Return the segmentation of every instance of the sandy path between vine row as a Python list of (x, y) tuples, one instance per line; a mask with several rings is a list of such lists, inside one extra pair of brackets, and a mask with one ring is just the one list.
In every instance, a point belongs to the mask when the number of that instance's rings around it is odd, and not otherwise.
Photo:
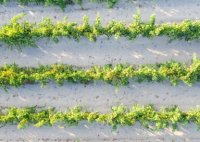
[(136, 83), (131, 82), (129, 86), (126, 86), (118, 88), (108, 84), (99, 82), (94, 83), (86, 85), (80, 84), (73, 84), (67, 83), (63, 86), (58, 86), (52, 83), (49, 84), (43, 88), (39, 85), (25, 85), (24, 87), (16, 88), (9, 88), (6, 93), (4, 90), (0, 90), (0, 106), (2, 107), (17, 106), (15, 107), (38, 106), (43, 106), (47, 108), (50, 107), (54, 107), (58, 110), (64, 111), (70, 108), (77, 106), (82, 106), (90, 111), (109, 112), (111, 111), (111, 107), (123, 104), (129, 107), (135, 104), (139, 104), (143, 105), (154, 104), (158, 108), (163, 107), (167, 107), (171, 105), (177, 105), (184, 110), (188, 110), (192, 107), (198, 107), (200, 104), (200, 94), (199, 96), (200, 88), (200, 84), (196, 84), (190, 87), (182, 83), (177, 86), (170, 86), (169, 82), (157, 83)]
[(1, 128), (0, 139), (1, 142), (5, 142), (3, 141), (7, 138), (7, 142), (17, 142), (15, 141), (24, 142), (37, 142), (35, 141), (44, 142), (103, 142), (115, 142), (119, 141), (126, 142), (179, 142), (196, 142), (200, 141), (199, 132), (195, 130), (198, 129), (193, 125), (189, 125), (186, 127), (180, 127), (179, 131), (174, 132), (170, 129), (162, 130), (158, 132), (148, 130), (142, 127), (138, 124), (134, 127), (119, 127), (116, 131), (112, 131), (112, 127), (96, 124), (88, 124), (83, 122), (78, 126), (66, 128), (61, 127), (57, 126), (51, 128), (47, 127), (37, 128), (30, 127), (26, 129), (22, 130), (18, 130), (15, 126), (7, 126)]
[(10, 50), (5, 47), (5, 45), (0, 48), (0, 65), (15, 63), (21, 66), (38, 66), (38, 64), (46, 65), (56, 63), (62, 63), (85, 67), (96, 65), (115, 64), (119, 63), (140, 64), (147, 64), (162, 63), (171, 60), (176, 60), (181, 62), (190, 63), (195, 53), (200, 59), (200, 43), (198, 40), (189, 42), (183, 41), (175, 41), (169, 42), (169, 39), (166, 37), (159, 37), (152, 39), (143, 38), (141, 37), (132, 41), (122, 38), (117, 40), (113, 38), (109, 40), (104, 37), (100, 37), (96, 42), (92, 42), (88, 40), (83, 38), (78, 42), (65, 38), (61, 39), (59, 43), (47, 42), (49, 40), (42, 40), (38, 42), (38, 48), (32, 48), (26, 47), (21, 50), (14, 49)]
[(94, 21), (97, 14), (98, 14), (102, 17), (103, 23), (107, 23), (109, 21), (114, 19), (117, 20), (124, 21), (128, 23), (132, 21), (133, 14), (139, 9), (141, 13), (144, 20), (148, 20), (151, 14), (156, 14), (157, 21), (158, 23), (163, 22), (178, 22), (187, 19), (199, 19), (200, 11), (199, 12), (200, 5), (200, 1), (196, 0), (166, 0), (140, 0), (136, 1), (132, 0), (122, 0), (112, 9), (107, 8), (105, 3), (101, 4), (89, 3), (85, 0), (83, 3), (83, 8), (86, 10), (82, 10), (80, 6), (76, 5), (67, 7), (64, 12), (60, 8), (56, 7), (47, 7), (45, 8), (41, 6), (33, 6), (35, 5), (27, 6), (16, 5), (15, 3), (7, 4), (7, 6), (0, 5), (0, 15), (1, 25), (8, 22), (11, 17), (19, 13), (25, 13), (27, 14), (26, 18), (32, 21), (37, 21), (43, 19), (41, 18), (50, 17), (56, 20), (60, 20), (67, 16), (70, 21), (74, 21), (81, 22), (84, 15), (88, 15), (92, 22)]

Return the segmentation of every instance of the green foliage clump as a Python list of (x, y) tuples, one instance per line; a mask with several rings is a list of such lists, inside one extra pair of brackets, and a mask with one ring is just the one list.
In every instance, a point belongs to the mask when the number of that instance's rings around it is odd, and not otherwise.
[(174, 130), (178, 128), (178, 124), (184, 125), (189, 123), (193, 123), (200, 127), (200, 109), (198, 108), (192, 109), (186, 112), (182, 111), (176, 106), (172, 106), (167, 108), (163, 108), (159, 110), (156, 109), (151, 105), (146, 106), (136, 105), (129, 109), (125, 106), (121, 105), (119, 106), (113, 107), (111, 112), (107, 113), (92, 112), (85, 110), (81, 107), (77, 107), (70, 109), (65, 112), (56, 111), (54, 108), (47, 109), (41, 108), (39, 109), (35, 107), (31, 107), (21, 108), (11, 107), (5, 112), (0, 114), (0, 124), (17, 124), (19, 128), (23, 128), (29, 125), (34, 125), (35, 127), (48, 126), (52, 126), (58, 124), (66, 126), (78, 125), (80, 121), (87, 121), (90, 123), (96, 122), (98, 123), (112, 126), (113, 129), (115, 129), (119, 126), (133, 126), (136, 122), (140, 122), (141, 125), (145, 127), (150, 129), (157, 130), (163, 129), (171, 126)]
[(6, 88), (9, 86), (13, 86), (18, 87), (27, 84), (40, 83), (44, 85), (51, 81), (55, 81), (57, 84), (62, 85), (66, 81), (74, 83), (82, 83), (86, 84), (91, 82), (101, 80), (116, 86), (118, 87), (124, 85), (128, 85), (130, 80), (130, 79), (134, 80), (138, 82), (142, 82), (146, 81), (150, 82), (154, 81), (158, 82), (168, 80), (174, 85), (177, 85), (181, 81), (191, 86), (194, 83), (200, 81), (200, 60), (195, 57), (193, 60), (192, 64), (188, 66), (179, 62), (171, 61), (165, 63), (145, 65), (139, 66), (135, 66), (124, 64), (119, 64), (114, 66), (110, 65), (105, 65), (104, 67), (98, 66), (94, 66), (88, 69), (83, 69), (79, 67), (74, 67), (69, 65), (61, 64), (55, 64), (36, 67), (20, 67), (14, 64), (10, 65), (0, 66), (0, 87)]
[(116, 38), (122, 37), (126, 37), (128, 39), (132, 40), (140, 36), (151, 38), (158, 36), (166, 36), (173, 40), (177, 39), (182, 40), (186, 40), (186, 41), (190, 40), (199, 39), (200, 35), (200, 21), (191, 21), (187, 20), (180, 23), (168, 24), (161, 24), (155, 25), (155, 17), (153, 14), (148, 22), (143, 22), (139, 13), (134, 16), (134, 20), (128, 25), (122, 22), (116, 21), (110, 21), (107, 25), (102, 25), (99, 15), (94, 23), (95, 24), (90, 24), (88, 17), (86, 16), (83, 17), (83, 24), (78, 24), (75, 22), (68, 22), (65, 18), (65, 20), (54, 23), (51, 19), (47, 18), (43, 19), (40, 23), (31, 23), (27, 21), (20, 21), (23, 16), (23, 14), (18, 15), (12, 18), (10, 23), (5, 25), (0, 28), (0, 41), (5, 43), (11, 46), (19, 46), (17, 47), (26, 46), (35, 46), (36, 41), (42, 38), (49, 38), (58, 41), (58, 37), (65, 37), (72, 38), (78, 41), (81, 37), (85, 37), (92, 41), (96, 41), (98, 36), (106, 36), (109, 38), (113, 36)]

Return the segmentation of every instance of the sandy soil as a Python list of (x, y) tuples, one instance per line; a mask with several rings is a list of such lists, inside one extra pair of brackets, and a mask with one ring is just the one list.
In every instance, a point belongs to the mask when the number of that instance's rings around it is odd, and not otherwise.
[(198, 129), (193, 125), (189, 125), (186, 127), (180, 127), (179, 131), (174, 132), (170, 129), (166, 129), (158, 132), (148, 130), (139, 126), (141, 125), (136, 123), (136, 127), (120, 127), (115, 131), (111, 131), (111, 127), (102, 125), (94, 124), (89, 124), (82, 122), (77, 128), (77, 126), (66, 128), (60, 126), (56, 126), (51, 128), (47, 127), (37, 128), (30, 127), (26, 129), (22, 130), (17, 130), (16, 126), (10, 126), (2, 127), (1, 130), (0, 137), (1, 137), (0, 141), (4, 141), (6, 138), (10, 142), (22, 141), (27, 142), (25, 141), (34, 142), (38, 141), (41, 142), (103, 142), (101, 141), (108, 142), (116, 142), (120, 141), (125, 142), (177, 142), (196, 142), (200, 141), (199, 132), (195, 130)]
[[(11, 50), (1, 43), (0, 52), (0, 65), (16, 63), (22, 66), (36, 66), (40, 64), (65, 63), (80, 66), (87, 67), (93, 65), (102, 65), (110, 63), (119, 63), (142, 64), (161, 62), (174, 59), (183, 62), (190, 63), (194, 53), (200, 58), (199, 40), (189, 42), (181, 41), (177, 41), (169, 42), (168, 38), (164, 37), (158, 37), (151, 40), (141, 37), (133, 41), (129, 41), (123, 38), (116, 40), (112, 38), (109, 40), (101, 37), (94, 43), (83, 38), (79, 43), (65, 38), (61, 39), (59, 43), (49, 42), (44, 39), (38, 42), (38, 48), (25, 48), (20, 51), (15, 49)], [(52, 83), (43, 88), (38, 85), (28, 85), (18, 88), (11, 88), (6, 92), (0, 88), (0, 107), (16, 106), (19, 107), (34, 105), (49, 107), (55, 107), (59, 110), (64, 110), (68, 107), (80, 105), (92, 110), (104, 112), (108, 112), (112, 106), (122, 104), (130, 106), (135, 103), (144, 104), (153, 104), (157, 107), (173, 105), (178, 105), (184, 110), (200, 105), (200, 99), (199, 95), (200, 89), (200, 84), (195, 84), (192, 88), (181, 83), (178, 87), (171, 86), (168, 82), (158, 83), (144, 83), (140, 84), (132, 82), (129, 86), (119, 88), (118, 90), (112, 86), (101, 82), (97, 82), (89, 85), (73, 84), (68, 83), (61, 87), (59, 87)], [(99, 13), (105, 24), (112, 19), (124, 21), (128, 23), (132, 21), (132, 16), (138, 8), (140, 9), (143, 19), (147, 20), (152, 13), (156, 13), (157, 22), (179, 22), (185, 19), (199, 19), (200, 11), (199, 12), (200, 0), (154, 0), (150, 1), (146, 0), (136, 1), (125, 3), (124, 1), (117, 4), (115, 8), (111, 9), (107, 9), (104, 4), (95, 4), (87, 3), (82, 6), (86, 9), (82, 11), (78, 5), (66, 8), (65, 13), (56, 7), (51, 7), (45, 8), (41, 6), (20, 6), (13, 3), (6, 6), (0, 6), (0, 25), (7, 23), (11, 17), (19, 13), (27, 13), (26, 19), (33, 21), (38, 21), (47, 16), (52, 18), (56, 21), (61, 19), (67, 15), (70, 21), (81, 22), (81, 16), (88, 15), (93, 22), (97, 13)], [(23, 130), (19, 130), (14, 126), (3, 126), (0, 130), (0, 141), (15, 142), (29, 141), (32, 142), (73, 142), (98, 142), (102, 141), (109, 142), (111, 141), (122, 142), (181, 142), (185, 141), (190, 142), (200, 142), (200, 131), (197, 131), (196, 126), (190, 125), (174, 132), (169, 129), (157, 132), (153, 132), (143, 128), (138, 125), (134, 127), (127, 127), (119, 128), (114, 133), (110, 127), (96, 124), (88, 124), (83, 122), (77, 127), (65, 128), (58, 126), (52, 128), (44, 127), (39, 129), (31, 127)]]
[(177, 86), (171, 86), (168, 82), (158, 83), (144, 83), (140, 84), (136, 83), (132, 83), (126, 87), (122, 87), (118, 89), (111, 85), (104, 83), (97, 82), (93, 84), (88, 85), (76, 84), (71, 84), (67, 83), (63, 86), (59, 87), (52, 83), (42, 88), (38, 85), (26, 85), (17, 89), (15, 88), (11, 88), (7, 90), (8, 92), (3, 91), (5, 90), (0, 90), (0, 103), (2, 107), (14, 106), (18, 107), (31, 106), (36, 106), (34, 105), (49, 107), (55, 107), (59, 110), (65, 110), (69, 107), (73, 107), (79, 105), (87, 108), (92, 111), (109, 112), (112, 106), (120, 105), (121, 104), (126, 105), (130, 107), (134, 104), (138, 103), (143, 105), (154, 104), (156, 108), (172, 105), (177, 105), (184, 110), (188, 110), (192, 107), (195, 107), (200, 105), (199, 101), (200, 97), (198, 92), (200, 92), (200, 84), (196, 84), (191, 87), (181, 84)]
[(82, 66), (103, 65), (111, 63), (114, 64), (120, 63), (139, 64), (153, 64), (157, 62), (165, 62), (171, 60), (176, 60), (181, 62), (190, 63), (193, 57), (193, 54), (196, 54), (199, 58), (200, 52), (199, 48), (200, 41), (193, 41), (189, 42), (183, 41), (175, 41), (169, 42), (169, 39), (165, 37), (158, 37), (151, 40), (146, 38), (141, 37), (133, 41), (128, 40), (124, 38), (121, 38), (117, 40), (113, 38), (109, 40), (103, 37), (99, 37), (97, 42), (91, 42), (86, 39), (82, 39), (78, 42), (65, 38), (61, 39), (59, 43), (49, 42), (46, 40), (42, 40), (37, 44), (38, 48), (25, 48), (20, 51), (16, 49), (8, 50), (4, 45), (0, 50), (0, 65), (14, 63), (18, 64), (22, 66), (38, 66), (38, 64), (44, 64), (63, 63), (70, 64), (78, 66)]
[(80, 23), (84, 14), (90, 17), (91, 21), (94, 21), (97, 14), (99, 14), (104, 22), (105, 23), (113, 19), (123, 21), (128, 23), (132, 21), (132, 17), (135, 12), (139, 9), (141, 13), (144, 20), (148, 20), (151, 14), (156, 14), (157, 22), (177, 22), (181, 21), (185, 19), (199, 19), (200, 12), (199, 10), (200, 4), (199, 0), (169, 0), (137, 0), (139, 1), (131, 0), (123, 0), (118, 3), (113, 9), (108, 9), (105, 4), (101, 4), (89, 3), (85, 0), (83, 6), (85, 10), (82, 10), (80, 6), (76, 5), (67, 7), (64, 13), (60, 8), (56, 7), (47, 7), (45, 8), (41, 6), (24, 6), (13, 4), (12, 3), (6, 6), (0, 6), (1, 21), (1, 25), (5, 23), (13, 16), (19, 13), (27, 13), (27, 19), (34, 21), (40, 20), (45, 17), (50, 17), (56, 20), (60, 19), (60, 20), (67, 16), (69, 20), (75, 21)]

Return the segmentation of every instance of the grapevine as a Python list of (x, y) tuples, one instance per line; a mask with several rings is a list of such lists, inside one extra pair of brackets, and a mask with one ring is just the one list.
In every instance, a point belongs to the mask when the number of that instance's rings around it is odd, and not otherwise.
[(176, 106), (166, 107), (168, 108), (162, 108), (158, 110), (151, 105), (143, 106), (136, 104), (132, 108), (128, 108), (122, 105), (113, 107), (111, 112), (105, 113), (96, 112), (91, 112), (86, 110), (81, 107), (77, 107), (69, 109), (64, 112), (58, 111), (54, 108), (44, 109), (46, 108), (29, 107), (21, 108), (11, 107), (5, 110), (0, 115), (0, 124), (4, 125), (9, 124), (17, 124), (19, 128), (24, 128), (30, 125), (34, 125), (35, 127), (48, 126), (52, 126), (58, 124), (62, 124), (60, 125), (67, 126), (78, 125), (82, 121), (86, 121), (90, 123), (94, 123), (94, 122), (106, 125), (112, 126), (113, 129), (115, 129), (119, 126), (134, 126), (136, 122), (140, 122), (141, 125), (147, 128), (158, 130), (170, 127), (172, 127), (174, 130), (178, 128), (178, 124), (183, 124), (193, 123), (200, 127), (200, 108), (194, 108), (186, 112), (182, 111), (181, 109)]
[(116, 21), (111, 21), (105, 25), (102, 25), (100, 17), (97, 17), (95, 23), (91, 25), (87, 16), (83, 16), (83, 23), (79, 24), (75, 22), (70, 22), (65, 19), (65, 20), (54, 23), (51, 19), (47, 18), (43, 19), (40, 23), (30, 23), (29, 21), (25, 21), (21, 20), (24, 14), (20, 14), (12, 18), (10, 23), (3, 25), (0, 29), (0, 41), (5, 43), (10, 46), (16, 46), (20, 47), (25, 46), (36, 46), (37, 41), (42, 38), (48, 38), (58, 42), (59, 37), (65, 37), (72, 38), (79, 41), (81, 37), (85, 37), (92, 41), (96, 41), (98, 36), (105, 36), (109, 38), (113, 36), (116, 38), (122, 37), (126, 37), (127, 39), (132, 40), (140, 36), (151, 38), (158, 36), (166, 36), (170, 38), (168, 39), (174, 40), (176, 39), (189, 41), (190, 40), (199, 39), (200, 35), (200, 21), (196, 21), (186, 20), (179, 23), (173, 23), (171, 24), (167, 23), (159, 24), (155, 24), (155, 16), (151, 16), (149, 22), (143, 22), (139, 13), (134, 16), (133, 22), (126, 24), (122, 22)]
[(18, 87), (22, 85), (29, 84), (41, 83), (43, 86), (51, 81), (55, 81), (58, 85), (63, 85), (65, 81), (76, 83), (82, 83), (86, 84), (91, 82), (100, 80), (111, 84), (117, 86), (128, 85), (130, 80), (134, 80), (138, 82), (142, 82), (146, 81), (151, 82), (158, 82), (166, 80), (170, 81), (172, 85), (177, 85), (181, 81), (191, 86), (194, 83), (200, 81), (200, 60), (195, 56), (192, 63), (188, 65), (174, 61), (169, 61), (165, 63), (154, 64), (144, 65), (138, 65), (118, 64), (114, 66), (110, 65), (100, 66), (93, 66), (87, 69), (86, 69), (65, 64), (58, 64), (46, 65), (35, 67), (20, 67), (16, 64), (1, 66), (0, 69), (0, 87), (5, 88), (9, 86), (13, 86)]

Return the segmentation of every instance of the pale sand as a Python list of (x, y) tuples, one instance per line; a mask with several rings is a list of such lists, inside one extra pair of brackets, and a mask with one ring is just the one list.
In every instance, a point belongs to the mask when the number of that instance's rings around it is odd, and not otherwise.
[(106, 64), (128, 63), (131, 64), (146, 64), (163, 63), (170, 60), (175, 60), (180, 62), (191, 63), (194, 53), (200, 58), (200, 43), (198, 40), (189, 42), (183, 41), (177, 41), (177, 40), (170, 42), (167, 37), (157, 37), (151, 40), (146, 38), (141, 37), (132, 41), (122, 38), (117, 40), (113, 38), (109, 40), (104, 37), (100, 37), (96, 42), (92, 42), (88, 40), (83, 38), (78, 42), (65, 38), (61, 39), (59, 43), (50, 42), (44, 39), (37, 43), (38, 48), (32, 48), (24, 47), (21, 51), (16, 49), (9, 50), (4, 46), (0, 48), (0, 65), (15, 63), (21, 66), (38, 66), (38, 64), (46, 65), (56, 63), (62, 63), (74, 65), (84, 67), (88, 67), (94, 65), (100, 65), (102, 66)]
[(2, 107), (16, 106), (17, 107), (33, 106), (37, 105), (38, 106), (51, 107), (55, 107), (59, 110), (63, 111), (69, 108), (77, 106), (82, 106), (91, 111), (108, 112), (110, 111), (112, 106), (114, 106), (122, 104), (130, 107), (135, 104), (139, 104), (143, 105), (154, 104), (156, 108), (173, 105), (178, 105), (181, 109), (186, 110), (190, 109), (191, 107), (195, 107), (199, 105), (200, 95), (199, 97), (200, 88), (200, 84), (196, 84), (190, 87), (182, 83), (177, 86), (170, 86), (169, 82), (157, 83), (140, 83), (142, 84), (134, 83), (130, 83), (130, 85), (118, 88), (108, 84), (99, 82), (95, 82), (97, 83), (87, 85), (79, 84), (75, 84), (65, 83), (65, 85), (60, 87), (52, 83), (49, 84), (43, 88), (39, 85), (26, 85), (17, 89), (13, 88), (8, 89), (7, 92), (0, 90), (0, 103)]

